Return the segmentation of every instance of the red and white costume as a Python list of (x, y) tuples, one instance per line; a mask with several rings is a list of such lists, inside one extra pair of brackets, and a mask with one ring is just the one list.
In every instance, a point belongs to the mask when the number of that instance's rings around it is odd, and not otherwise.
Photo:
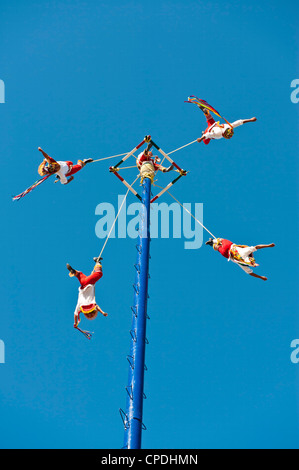
[(220, 124), (219, 121), (217, 123), (211, 115), (208, 116), (210, 116), (207, 120), (208, 127), (206, 129), (203, 134), (203, 141), (205, 144), (209, 144), (210, 140), (222, 138), (225, 131), (231, 127), (235, 128), (240, 126), (244, 124), (244, 120), (238, 120), (232, 123), (230, 127), (228, 124)]
[[(91, 275), (87, 276), (81, 272), (77, 272), (76, 276), (80, 283), (77, 305), (75, 311), (75, 316), (79, 317), (81, 312), (86, 313), (92, 312), (95, 308), (97, 304), (95, 298), (95, 284), (103, 275), (102, 270), (100, 269), (96, 271), (93, 271)], [(96, 318), (97, 314), (96, 312), (92, 319)]]
[(72, 161), (58, 161), (56, 162), (60, 165), (60, 169), (54, 174), (58, 175), (60, 180), (61, 184), (65, 184), (68, 182), (67, 178), (81, 170), (83, 167), (83, 165), (79, 163), (78, 162), (75, 166)]
[(143, 152), (141, 152), (138, 156), (136, 162), (137, 166), (139, 166), (141, 167), (144, 162), (150, 162), (153, 164), (155, 171), (159, 170), (160, 165), (154, 162), (154, 161), (150, 155), (146, 154)]
[(67, 184), (68, 181), (67, 178), (81, 170), (83, 167), (83, 162), (81, 163), (77, 163), (75, 166), (72, 161), (57, 161), (55, 160), (51, 157), (47, 156), (48, 160), (50, 160), (50, 162), (54, 164), (59, 164), (60, 168), (59, 170), (54, 173), (54, 174), (58, 175), (60, 180), (61, 184)]
[(233, 244), (234, 243), (230, 241), (225, 239), (221, 239), (221, 244), (218, 249), (218, 250), (222, 255), (228, 259), (230, 258), (230, 249)]
[[(256, 251), (256, 248), (253, 246), (241, 246), (237, 245), (230, 241), (225, 239), (221, 239), (221, 244), (217, 250), (226, 258), (230, 261), (230, 260), (239, 265), (246, 273), (251, 274), (253, 271), (249, 265), (253, 266), (259, 266), (255, 262), (253, 256), (252, 258), (252, 253)], [(238, 260), (235, 254), (242, 259)]]

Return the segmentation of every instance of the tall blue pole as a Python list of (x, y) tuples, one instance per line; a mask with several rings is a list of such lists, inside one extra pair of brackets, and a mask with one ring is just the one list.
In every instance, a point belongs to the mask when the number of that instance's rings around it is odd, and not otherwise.
[(141, 449), (141, 443), (142, 429), (144, 428), (143, 417), (144, 382), (145, 360), (146, 328), (148, 288), (149, 266), (150, 226), (150, 210), (151, 188), (151, 178), (145, 177), (143, 182), (142, 203), (142, 209), (140, 214), (139, 237), (139, 241), (137, 247), (136, 278), (134, 288), (135, 291), (132, 321), (130, 355), (128, 356), (129, 368), (128, 384), (126, 388), (127, 394), (127, 403), (124, 423), (125, 425), (125, 434), (124, 447), (128, 449)]

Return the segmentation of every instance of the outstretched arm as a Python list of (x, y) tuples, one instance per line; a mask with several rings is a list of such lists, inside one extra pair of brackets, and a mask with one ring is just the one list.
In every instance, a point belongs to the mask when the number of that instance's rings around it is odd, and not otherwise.
[(78, 314), (77, 310), (74, 315), (74, 328), (77, 328), (80, 322), (80, 311)]
[(252, 272), (252, 273), (249, 274), (250, 276), (255, 277), (261, 279), (265, 281), (267, 280), (267, 277), (263, 276), (260, 276)]
[(268, 245), (263, 244), (255, 246), (256, 250), (266, 248), (273, 247), (276, 245), (273, 243), (269, 244), (266, 244)]
[(257, 121), (257, 118), (255, 117), (252, 118), (243, 120), (243, 124), (244, 123), (254, 122)]
[(108, 313), (104, 312), (97, 304), (97, 309), (103, 316), (107, 317), (108, 315)]
[(246, 123), (253, 122), (257, 121), (257, 118), (255, 117), (248, 119), (240, 119), (231, 123), (231, 126), (234, 128), (238, 127)]
[(45, 159), (48, 163), (50, 163), (57, 162), (55, 160), (46, 153), (39, 147), (38, 148), (38, 149), (43, 155)]

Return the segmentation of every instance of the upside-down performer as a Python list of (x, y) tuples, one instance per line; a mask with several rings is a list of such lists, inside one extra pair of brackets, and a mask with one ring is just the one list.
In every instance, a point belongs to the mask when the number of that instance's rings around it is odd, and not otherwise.
[(258, 275), (254, 273), (252, 268), (258, 266), (253, 256), (253, 253), (260, 249), (273, 247), (276, 245), (274, 243), (266, 245), (265, 244), (261, 245), (251, 246), (241, 245), (237, 245), (230, 241), (225, 239), (219, 238), (215, 239), (211, 238), (204, 244), (212, 246), (214, 250), (219, 252), (223, 256), (228, 259), (239, 265), (245, 272), (252, 276), (266, 281), (267, 277)]
[[(204, 100), (196, 97), (197, 96), (191, 95), (186, 102), (195, 104), (202, 110), (205, 115), (208, 127), (202, 132), (202, 136), (197, 139), (197, 143), (202, 141), (206, 144), (209, 144), (210, 140), (219, 139), (223, 138), (230, 139), (234, 134), (234, 128), (238, 127), (246, 123), (254, 122), (258, 119), (255, 117), (251, 118), (242, 120), (242, 119), (236, 121), (232, 123), (228, 122), (224, 117), (219, 114), (219, 112), (208, 103)], [(211, 111), (217, 116), (223, 119), (226, 123), (221, 125), (219, 120), (217, 123), (212, 116), (210, 112)]]
[[(82, 312), (88, 320), (92, 320), (96, 318), (99, 311), (105, 318), (108, 314), (103, 311), (96, 302), (95, 297), (95, 285), (103, 276), (101, 260), (103, 258), (94, 258), (95, 266), (91, 274), (87, 276), (80, 271), (74, 269), (67, 263), (67, 268), (69, 271), (69, 277), (77, 277), (80, 284), (77, 304), (75, 309), (74, 316), (74, 328), (80, 329), (78, 327), (80, 320), (80, 315)], [(79, 330), (88, 336), (91, 334), (83, 330)]]
[(200, 143), (202, 140), (205, 144), (209, 144), (210, 140), (219, 139), (223, 138), (228, 139), (232, 138), (234, 134), (234, 128), (238, 127), (246, 123), (254, 122), (258, 119), (255, 117), (248, 119), (243, 119), (245, 120), (240, 119), (231, 123), (220, 124), (220, 122), (216, 122), (208, 109), (202, 106), (199, 106), (205, 115), (208, 127), (203, 132), (201, 137), (196, 140)]
[(55, 174), (57, 179), (55, 182), (60, 181), (64, 185), (68, 184), (74, 179), (73, 175), (79, 171), (88, 163), (92, 162), (94, 160), (90, 158), (82, 160), (78, 160), (77, 164), (74, 165), (72, 161), (56, 161), (51, 157), (47, 154), (39, 147), (38, 150), (43, 154), (44, 158), (43, 162), (39, 165), (38, 172), (41, 176), (51, 175)]

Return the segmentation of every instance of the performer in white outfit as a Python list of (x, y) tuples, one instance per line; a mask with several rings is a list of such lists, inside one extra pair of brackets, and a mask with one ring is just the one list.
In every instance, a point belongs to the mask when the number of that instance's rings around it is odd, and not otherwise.
[(223, 138), (230, 139), (234, 134), (234, 128), (238, 127), (246, 123), (254, 122), (258, 119), (255, 117), (248, 119), (243, 119), (245, 120), (240, 119), (234, 122), (230, 125), (226, 123), (221, 125), (220, 122), (216, 122), (208, 109), (202, 106), (199, 106), (204, 113), (207, 121), (208, 126), (205, 131), (202, 132), (202, 137), (198, 138), (197, 143), (202, 141), (206, 144), (209, 144), (210, 140), (219, 139)]
[(80, 283), (77, 305), (74, 314), (74, 328), (77, 328), (80, 322), (80, 317), (81, 311), (88, 320), (92, 320), (96, 318), (99, 312), (104, 316), (109, 315), (101, 309), (96, 302), (95, 297), (95, 285), (98, 280), (103, 276), (101, 261), (94, 257), (94, 260), (96, 263), (94, 268), (92, 272), (89, 276), (84, 275), (83, 273), (74, 269), (67, 263), (67, 268), (71, 277), (76, 276)]
[(70, 161), (56, 161), (51, 157), (47, 154), (39, 147), (38, 150), (43, 154), (44, 158), (43, 162), (39, 165), (38, 172), (41, 176), (56, 174), (57, 180), (55, 181), (59, 181), (64, 185), (70, 183), (74, 179), (73, 175), (79, 171), (88, 163), (94, 161), (91, 158), (82, 160), (78, 160), (77, 164), (75, 165)]
[(229, 260), (227, 261), (232, 261), (238, 265), (247, 273), (253, 277), (259, 278), (265, 281), (267, 280), (267, 277), (258, 275), (254, 273), (252, 268), (258, 266), (253, 256), (253, 253), (260, 249), (272, 247), (276, 246), (274, 243), (268, 244), (264, 244), (253, 246), (239, 245), (235, 244), (229, 240), (221, 238), (215, 239), (211, 238), (204, 244), (212, 246), (214, 250), (219, 252), (223, 256)]

